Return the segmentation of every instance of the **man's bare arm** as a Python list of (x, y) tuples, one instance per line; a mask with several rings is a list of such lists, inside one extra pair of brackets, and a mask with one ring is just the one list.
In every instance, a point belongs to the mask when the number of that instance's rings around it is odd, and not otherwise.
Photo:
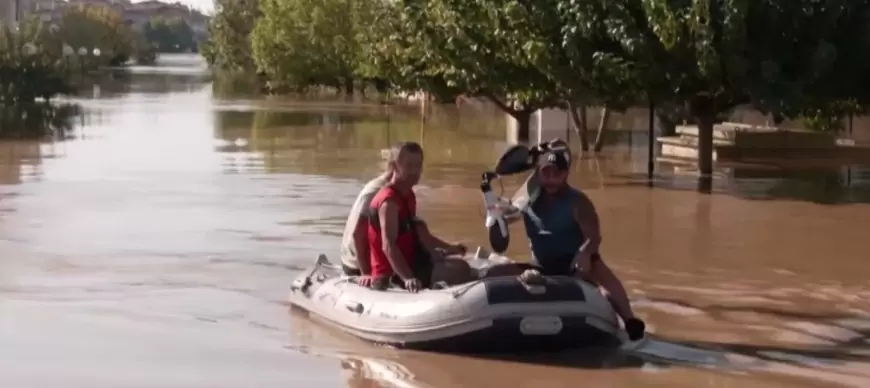
[(363, 217), (360, 217), (355, 227), (353, 234), (354, 245), (356, 253), (356, 258), (360, 272), (364, 275), (368, 275), (371, 273), (370, 258), (370, 251), (368, 241), (368, 232), (367, 228), (369, 220)]
[(397, 244), (399, 226), (398, 207), (391, 199), (382, 203), (378, 210), (382, 234), (382, 246), (385, 254), (392, 267), (394, 272), (404, 280), (416, 278), (409, 267)]
[(575, 202), (573, 208), (573, 215), (580, 228), (585, 240), (579, 250), (584, 253), (597, 254), (602, 240), (600, 230), (600, 224), (598, 216), (594, 206), (590, 199), (584, 194), (580, 193), (579, 197)]
[(419, 237), (421, 241), (429, 251), (433, 251), (436, 249), (449, 249), (453, 246), (451, 244), (431, 234), (431, 232), (426, 224), (423, 220), (417, 219), (415, 223), (416, 230)]

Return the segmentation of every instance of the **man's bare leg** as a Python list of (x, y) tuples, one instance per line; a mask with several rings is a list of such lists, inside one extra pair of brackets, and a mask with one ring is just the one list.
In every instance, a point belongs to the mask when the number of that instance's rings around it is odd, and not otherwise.
[(627, 293), (622, 283), (605, 262), (597, 258), (593, 263), (591, 270), (586, 276), (592, 281), (604, 288), (607, 292), (617, 313), (623, 320), (625, 324), (627, 333), (633, 342), (643, 337), (643, 333), (645, 329), (645, 324), (635, 316), (630, 304)]
[(615, 304), (617, 312), (623, 320), (635, 318), (634, 314), (631, 308), (627, 293), (622, 283), (607, 265), (607, 264), (600, 260), (596, 260), (587, 276), (590, 280), (604, 288), (608, 293)]

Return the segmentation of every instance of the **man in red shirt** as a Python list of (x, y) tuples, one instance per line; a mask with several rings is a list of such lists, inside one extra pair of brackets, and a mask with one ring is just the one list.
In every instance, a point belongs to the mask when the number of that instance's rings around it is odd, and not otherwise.
[[(370, 205), (370, 216), (368, 228), (371, 273), (370, 282), (375, 288), (385, 289), (391, 282), (412, 292), (431, 287), (434, 282), (446, 280), (450, 283), (460, 283), (473, 280), (473, 272), (466, 261), (451, 259), (434, 260), (430, 252), (440, 250), (446, 255), (465, 253), (465, 247), (460, 244), (450, 244), (430, 234), (427, 228), (416, 216), (416, 198), (412, 188), (419, 182), (423, 167), (423, 150), (419, 144), (412, 142), (404, 142), (391, 149), (390, 162), (394, 173), (388, 185), (383, 188), (374, 196)], [(444, 279), (432, 278), (435, 270), (443, 273)]]

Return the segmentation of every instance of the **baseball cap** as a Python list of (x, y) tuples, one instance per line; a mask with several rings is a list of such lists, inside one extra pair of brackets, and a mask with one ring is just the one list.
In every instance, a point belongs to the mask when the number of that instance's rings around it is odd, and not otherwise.
[(560, 171), (564, 171), (568, 170), (571, 163), (570, 154), (565, 150), (554, 150), (548, 152), (541, 157), (539, 165), (539, 168), (543, 169), (543, 168), (548, 166), (552, 166), (556, 167)]

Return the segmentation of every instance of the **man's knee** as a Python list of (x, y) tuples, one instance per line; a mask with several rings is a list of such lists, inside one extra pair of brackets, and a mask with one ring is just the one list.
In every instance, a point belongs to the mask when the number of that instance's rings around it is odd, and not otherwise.
[(612, 282), (620, 282), (616, 275), (602, 259), (598, 255), (597, 259), (593, 259), (590, 270), (586, 275), (588, 279), (592, 282), (602, 286), (606, 285), (610, 287)]
[(588, 282), (599, 286), (602, 281), (602, 277), (607, 275), (602, 272), (609, 270), (601, 258), (600, 254), (594, 254), (591, 258), (589, 271), (580, 271), (579, 269), (575, 269), (574, 275)]

